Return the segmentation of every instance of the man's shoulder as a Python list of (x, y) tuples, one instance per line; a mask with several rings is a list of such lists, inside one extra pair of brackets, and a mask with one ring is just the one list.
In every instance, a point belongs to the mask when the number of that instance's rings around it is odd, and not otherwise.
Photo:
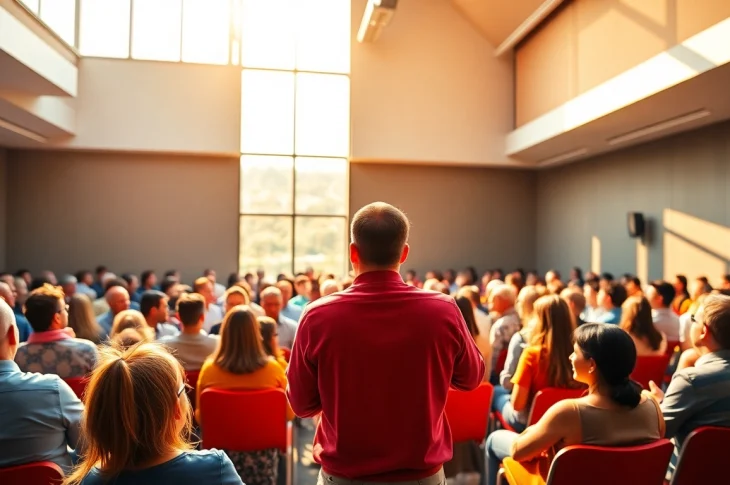
[(0, 382), (0, 387), (4, 391), (39, 391), (58, 390), (59, 384), (62, 379), (57, 374), (46, 374), (34, 372), (27, 372), (22, 371), (5, 374), (9, 377)]
[(279, 318), (279, 323), (282, 325), (291, 327), (296, 328), (299, 324), (294, 320), (280, 313)]
[[(319, 299), (308, 304), (304, 310), (306, 314), (310, 315), (327, 311), (327, 309), (341, 305), (351, 303), (356, 303), (360, 304), (369, 300), (375, 303), (382, 301), (383, 293), (362, 294), (355, 296), (349, 290), (319, 298)], [(408, 286), (406, 291), (400, 294), (402, 305), (417, 305), (422, 308), (424, 304), (440, 306), (448, 306), (455, 307), (455, 303), (453, 297), (442, 293)]]

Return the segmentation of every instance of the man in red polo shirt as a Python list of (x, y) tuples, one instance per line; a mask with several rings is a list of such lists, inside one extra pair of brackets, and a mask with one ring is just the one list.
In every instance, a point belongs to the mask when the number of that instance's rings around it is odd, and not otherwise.
[(353, 284), (346, 290), (320, 299), (307, 306), (298, 328), (288, 371), (289, 386), (287, 392), (292, 409), (299, 417), (312, 417), (321, 412), (321, 421), (315, 436), (314, 458), (322, 467), (318, 483), (335, 485), (355, 480), (359, 482), (396, 482), (435, 485), (445, 484), (442, 464), (452, 458), (451, 433), (443, 413), (448, 389), (473, 390), (482, 382), (485, 370), (484, 362), (453, 299), (449, 296), (405, 285), (399, 273), (400, 265), (405, 262), (409, 251), (407, 242), (410, 223), (402, 212), (389, 204), (377, 202), (361, 208), (352, 219), (350, 257), (356, 277)]

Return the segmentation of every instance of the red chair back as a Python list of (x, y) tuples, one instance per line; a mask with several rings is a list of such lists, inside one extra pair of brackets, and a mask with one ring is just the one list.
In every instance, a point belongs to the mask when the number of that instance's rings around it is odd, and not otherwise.
[(484, 440), (487, 432), (489, 411), (490, 411), (493, 392), (493, 386), (485, 381), (474, 391), (467, 392), (449, 389), (445, 408), (445, 415), (452, 433), (452, 442), (457, 443), (471, 440), (480, 443)]
[(290, 362), (291, 350), (291, 349), (284, 347), (280, 347), (280, 349), (286, 362), (288, 363)]
[(646, 445), (626, 447), (603, 447), (580, 445), (566, 447), (557, 454), (551, 466), (546, 485), (584, 485), (588, 483), (592, 485), (662, 485), (673, 449), (673, 444), (666, 438)]
[(503, 370), (505, 365), (508, 352), (507, 348), (501, 350), (497, 357), (495, 364), (495, 367), (492, 372), (498, 374)]
[(680, 341), (668, 341), (667, 344), (666, 353), (670, 358), (674, 355), (676, 348), (680, 345)]
[(571, 399), (578, 398), (585, 393), (585, 389), (553, 388), (544, 388), (535, 395), (531, 408), (530, 414), (528, 418), (528, 425), (532, 425), (538, 422), (548, 409), (556, 403), (565, 399)]
[(712, 427), (700, 427), (689, 434), (682, 447), (676, 469), (671, 481), (671, 485), (691, 485), (705, 483), (717, 483), (718, 478), (726, 473), (724, 466), (724, 461), (727, 457), (727, 451), (730, 446), (730, 428)]
[(64, 379), (64, 380), (74, 392), (80, 400), (83, 400), (86, 387), (88, 383), (88, 377), (79, 377), (75, 378), (68, 378)]
[(233, 451), (255, 451), (273, 448), (277, 448), (286, 454), (288, 442), (287, 417), (287, 399), (283, 389), (246, 390), (228, 390), (208, 388), (201, 393), (200, 411), (202, 435), (202, 447), (206, 449), (215, 448)]
[(192, 409), (195, 410), (197, 404), (196, 401), (196, 391), (198, 379), (200, 371), (196, 370), (194, 371), (185, 371), (185, 375), (187, 383), (189, 387), (187, 393)]
[(64, 477), (62, 469), (56, 464), (49, 461), (32, 463), (6, 468), (0, 468), (0, 483), (4, 485), (60, 485)]
[(649, 381), (652, 380), (658, 385), (662, 383), (671, 357), (667, 354), (655, 356), (641, 356), (637, 357), (636, 365), (630, 377), (645, 389), (649, 390)]

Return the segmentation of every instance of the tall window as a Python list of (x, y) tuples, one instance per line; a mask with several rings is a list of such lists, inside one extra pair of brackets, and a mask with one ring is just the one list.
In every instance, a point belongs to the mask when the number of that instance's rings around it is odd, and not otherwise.
[(349, 94), (350, 44), (350, 2), (341, 0), (243, 0), (241, 4), (240, 49), (242, 72), (240, 248), (239, 267), (245, 272), (263, 268), (269, 276), (303, 270), (308, 267), (342, 276), (347, 268), (347, 228), (350, 131)]
[(72, 46), (75, 45), (76, 19), (76, 0), (20, 0), (26, 7), (35, 14), (68, 44)]

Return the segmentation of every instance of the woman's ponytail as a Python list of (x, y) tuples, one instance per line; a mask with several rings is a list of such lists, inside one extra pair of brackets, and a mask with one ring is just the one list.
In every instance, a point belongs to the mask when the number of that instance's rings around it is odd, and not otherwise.
[(642, 389), (640, 385), (628, 378), (626, 378), (617, 384), (611, 385), (611, 389), (610, 398), (620, 405), (635, 408), (640, 402)]

